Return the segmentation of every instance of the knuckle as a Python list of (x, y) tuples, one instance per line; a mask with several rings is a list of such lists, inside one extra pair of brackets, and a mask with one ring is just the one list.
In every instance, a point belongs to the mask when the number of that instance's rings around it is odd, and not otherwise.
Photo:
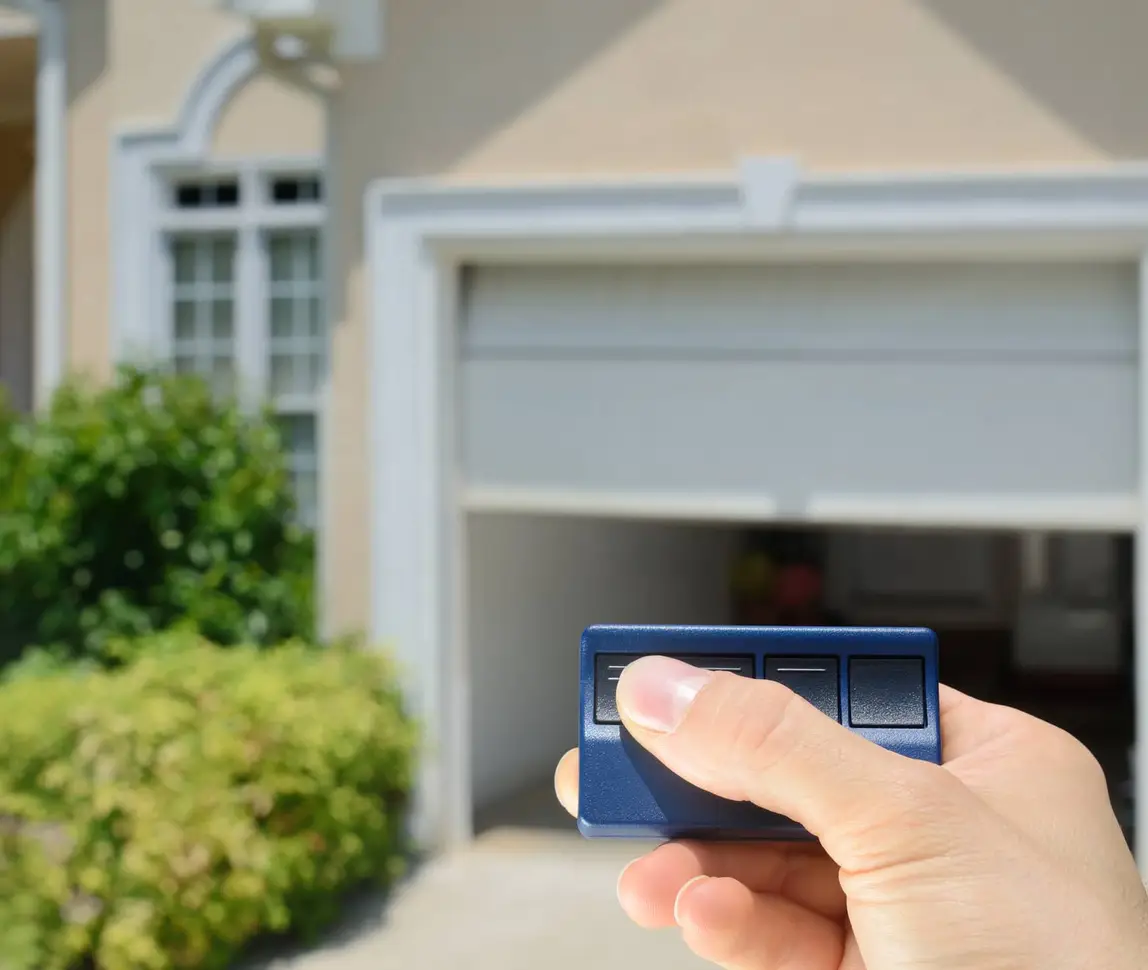
[(1107, 781), (1104, 769), (1094, 753), (1078, 739), (1067, 732), (1056, 728), (1055, 748), (1059, 756), (1059, 760), (1069, 772), (1078, 777), (1083, 784), (1107, 787)]
[(951, 811), (951, 807), (958, 801), (961, 793), (965, 791), (963, 785), (949, 772), (945, 770), (942, 766), (922, 761), (906, 759), (906, 763), (901, 768), (904, 779), (905, 797), (907, 802), (918, 809), (922, 807), (936, 811)]
[(730, 748), (749, 771), (762, 773), (772, 768), (799, 739), (798, 723), (801, 712), (799, 705), (804, 702), (789, 690), (763, 681), (763, 690), (746, 693), (746, 700), (736, 719), (736, 730)]
[(939, 765), (905, 759), (905, 763), (885, 778), (883, 796), (853, 818), (846, 834), (852, 847), (853, 873), (858, 874), (883, 869), (895, 863), (921, 862), (949, 855), (960, 843), (961, 833), (966, 831), (973, 806), (963, 796), (963, 786)]
[(950, 779), (944, 771), (937, 766), (905, 758), (905, 764), (898, 763), (895, 770), (889, 771), (883, 780), (884, 788), (883, 797), (876, 803), (880, 808), (879, 822), (886, 825), (915, 817), (935, 817), (948, 811), (947, 807), (952, 799), (952, 791), (949, 786)]
[(1033, 717), (1017, 740), (1020, 747), (1029, 751), (1034, 757), (1062, 775), (1070, 774), (1081, 782), (1106, 784), (1104, 771), (1098, 759), (1088, 747), (1068, 731)]
[(745, 680), (731, 675), (728, 681), (723, 678), (723, 690), (717, 695), (710, 713), (710, 735), (717, 743), (713, 746), (739, 773), (758, 774), (769, 770), (792, 744), (795, 739), (795, 705), (802, 702), (791, 691), (776, 683), (765, 681), (737, 682)]

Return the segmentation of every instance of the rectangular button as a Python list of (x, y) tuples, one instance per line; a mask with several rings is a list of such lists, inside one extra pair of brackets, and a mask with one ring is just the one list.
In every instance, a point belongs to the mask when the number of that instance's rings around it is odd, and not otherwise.
[[(621, 723), (616, 701), (617, 684), (623, 670), (630, 663), (638, 659), (639, 655), (598, 654), (595, 659), (595, 722), (600, 723)], [(751, 678), (755, 676), (753, 656), (731, 656), (673, 655), (675, 659), (704, 669), (726, 671)]]
[(849, 691), (850, 725), (857, 727), (925, 727), (926, 721), (924, 683), (924, 661), (920, 658), (851, 658), (849, 662)]
[(806, 657), (766, 657), (765, 677), (783, 684), (834, 720), (840, 721), (840, 700), (838, 659), (831, 657)]

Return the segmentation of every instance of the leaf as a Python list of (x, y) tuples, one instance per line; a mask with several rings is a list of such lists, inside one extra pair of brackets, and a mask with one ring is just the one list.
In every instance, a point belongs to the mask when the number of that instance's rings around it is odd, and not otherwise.
[(401, 872), (407, 850), (400, 823), (412, 774), (418, 734), (402, 704), (393, 666), (386, 655), (347, 648), (318, 651), (297, 640), (267, 651), (248, 646), (221, 648), (186, 630), (170, 630), (134, 643), (128, 652), (135, 658), (113, 671), (50, 668), (0, 684), (0, 931), (0, 966), (22, 970), (64, 970), (85, 965), (117, 970), (228, 967), (247, 943), (264, 933), (293, 929), (310, 936), (332, 921), (345, 894), (365, 880), (388, 882)]
[(112, 385), (104, 387), (77, 379), (63, 385), (45, 412), (26, 419), (0, 407), (0, 612), (16, 648), (0, 652), (0, 667), (31, 646), (60, 645), (72, 657), (86, 656), (110, 667), (123, 661), (108, 644), (187, 622), (223, 645), (253, 639), (264, 644), (314, 636), (314, 544), (295, 522), (290, 475), (270, 414), (244, 415), (233, 402), (216, 400), (202, 380), (125, 367)]

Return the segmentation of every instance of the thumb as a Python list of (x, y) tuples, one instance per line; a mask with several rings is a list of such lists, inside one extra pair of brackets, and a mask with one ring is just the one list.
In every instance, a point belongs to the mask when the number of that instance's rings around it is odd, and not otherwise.
[(971, 794), (943, 768), (892, 753), (842, 727), (780, 683), (703, 670), (667, 657), (643, 657), (626, 666), (618, 685), (617, 700), (623, 723), (635, 739), (675, 773), (695, 785), (724, 798), (750, 802), (786, 816), (807, 828), (842, 868), (866, 868), (942, 854), (957, 845), (977, 804)]

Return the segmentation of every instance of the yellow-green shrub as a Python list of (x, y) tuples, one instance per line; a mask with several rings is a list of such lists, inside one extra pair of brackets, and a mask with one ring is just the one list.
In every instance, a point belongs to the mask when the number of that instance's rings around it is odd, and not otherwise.
[(0, 966), (8, 970), (66, 970), (83, 965), (108, 970), (224, 967), (250, 939), (267, 932), (313, 933), (333, 917), (344, 891), (366, 880), (390, 880), (401, 868), (403, 815), (411, 780), (415, 738), (390, 667), (378, 655), (340, 649), (322, 651), (291, 645), (270, 651), (236, 646), (225, 650), (181, 634), (169, 634), (139, 653), (140, 659), (115, 672), (70, 671), (17, 677), (0, 686)]

